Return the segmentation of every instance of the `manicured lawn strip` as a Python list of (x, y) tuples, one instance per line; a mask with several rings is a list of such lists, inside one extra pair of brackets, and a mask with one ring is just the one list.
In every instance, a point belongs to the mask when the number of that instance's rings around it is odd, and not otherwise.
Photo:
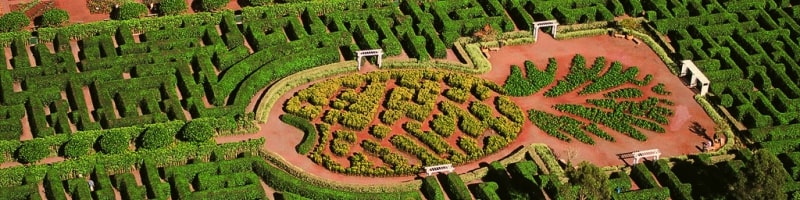
[(280, 116), (280, 120), (295, 127), (302, 130), (305, 134), (303, 138), (302, 142), (295, 147), (297, 152), (304, 155), (311, 151), (316, 144), (317, 138), (317, 132), (316, 127), (312, 124), (307, 119), (299, 117), (295, 115), (289, 114), (284, 114)]

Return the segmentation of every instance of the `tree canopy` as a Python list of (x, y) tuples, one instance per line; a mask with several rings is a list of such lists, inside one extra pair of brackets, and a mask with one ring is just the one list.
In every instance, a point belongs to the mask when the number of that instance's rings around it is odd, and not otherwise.
[(570, 167), (567, 168), (566, 174), (569, 179), (569, 185), (578, 186), (578, 190), (576, 192), (577, 199), (587, 199), (600, 200), (611, 199), (611, 192), (609, 189), (609, 185), (608, 176), (598, 167), (590, 163), (584, 161), (579, 164), (578, 168)]
[(760, 149), (751, 159), (746, 161), (746, 166), (743, 170), (743, 177), (734, 183), (733, 190), (731, 194), (735, 199), (787, 199), (788, 195), (784, 192), (783, 188), (787, 184), (789, 176), (788, 172), (784, 169), (782, 164), (776, 156), (765, 149)]

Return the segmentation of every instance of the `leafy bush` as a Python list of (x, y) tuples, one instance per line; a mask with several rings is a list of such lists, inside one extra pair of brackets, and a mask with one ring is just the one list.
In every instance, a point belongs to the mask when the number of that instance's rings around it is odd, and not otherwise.
[(97, 138), (94, 134), (86, 133), (76, 134), (71, 135), (70, 140), (65, 143), (63, 149), (63, 153), (65, 157), (70, 158), (75, 158), (87, 155), (89, 154), (91, 149)]
[(134, 19), (142, 17), (146, 15), (148, 11), (146, 5), (140, 3), (132, 2), (126, 2), (119, 6), (115, 13), (112, 14), (112, 18), (116, 20), (125, 20)]
[(194, 119), (185, 124), (180, 132), (181, 139), (192, 142), (204, 142), (209, 140), (215, 133), (212, 127), (207, 120), (202, 120), (202, 118), (197, 118), (199, 119)]
[(615, 90), (602, 95), (605, 97), (608, 98), (636, 98), (644, 96), (643, 92), (640, 89), (636, 88), (623, 88), (621, 89)]
[(671, 93), (670, 91), (666, 90), (665, 85), (664, 83), (659, 83), (655, 86), (653, 86), (651, 90), (657, 94), (664, 95), (670, 95)]
[(30, 19), (23, 13), (18, 11), (14, 11), (4, 14), (0, 19), (0, 32), (9, 32), (18, 31), (25, 27), (27, 27), (30, 23)]
[(451, 173), (444, 175), (438, 175), (439, 180), (443, 185), (444, 190), (446, 191), (450, 199), (457, 200), (471, 200), (472, 196), (469, 191), (462, 179), (455, 173)]
[(230, 0), (199, 0), (202, 2), (200, 2), (202, 10), (207, 11), (217, 11), (226, 7), (229, 1)]
[(311, 122), (304, 118), (299, 117), (295, 115), (289, 114), (284, 114), (279, 117), (282, 122), (289, 124), (301, 130), (305, 133), (302, 142), (295, 147), (296, 151), (300, 154), (304, 155), (311, 151), (316, 143), (317, 139), (317, 131), (315, 127)]
[(104, 153), (111, 154), (116, 154), (124, 152), (128, 150), (130, 145), (130, 135), (122, 129), (112, 129), (103, 134), (99, 139), (99, 144), (100, 148)]
[(438, 180), (433, 176), (428, 176), (422, 179), (422, 192), (426, 199), (435, 200), (443, 200), (445, 199), (444, 194), (440, 188), (440, 186)]
[(377, 124), (372, 126), (369, 132), (370, 134), (379, 139), (383, 139), (384, 138), (390, 133), (391, 133), (391, 128), (388, 126), (380, 124)]
[(68, 21), (69, 19), (69, 13), (66, 11), (62, 9), (57, 8), (53, 8), (44, 12), (41, 17), (41, 25), (46, 27), (59, 26)]
[(444, 137), (448, 137), (454, 133), (456, 128), (456, 123), (455, 119), (451, 116), (436, 114), (433, 118), (430, 123), (431, 128), (438, 134)]
[(147, 125), (145, 130), (142, 135), (139, 139), (140, 143), (139, 147), (146, 149), (156, 149), (160, 148), (165, 147), (175, 141), (175, 137), (181, 129), (186, 123), (182, 121), (174, 121), (172, 122), (163, 123)]
[(31, 163), (36, 162), (46, 157), (50, 154), (50, 149), (44, 139), (36, 139), (32, 140), (29, 140), (22, 143), (17, 150), (16, 154), (16, 158), (19, 162), (24, 163)]
[(163, 0), (158, 3), (158, 11), (160, 15), (175, 15), (183, 13), (187, 11), (187, 6), (186, 1), (182, 0)]

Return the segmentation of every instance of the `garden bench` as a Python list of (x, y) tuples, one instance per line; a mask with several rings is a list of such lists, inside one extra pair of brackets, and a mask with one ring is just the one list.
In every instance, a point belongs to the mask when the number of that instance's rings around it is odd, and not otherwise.
[(444, 165), (439, 165), (424, 167), (425, 170), (427, 175), (429, 176), (435, 173), (441, 172), (445, 172), (449, 173), (453, 172), (455, 168), (451, 165), (453, 164), (442, 164)]

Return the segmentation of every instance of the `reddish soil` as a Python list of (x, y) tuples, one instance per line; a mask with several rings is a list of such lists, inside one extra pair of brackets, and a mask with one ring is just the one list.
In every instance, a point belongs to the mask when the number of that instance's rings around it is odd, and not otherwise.
[[(582, 54), (590, 65), (597, 56), (604, 56), (607, 62), (620, 61), (625, 66), (639, 66), (640, 72), (638, 79), (642, 79), (647, 73), (654, 76), (650, 84), (640, 88), (648, 96), (658, 96), (673, 101), (676, 106), (668, 106), (677, 112), (670, 120), (670, 124), (666, 126), (668, 133), (660, 134), (642, 130), (648, 137), (647, 141), (641, 142), (614, 131), (608, 131), (618, 141), (609, 142), (592, 135), (597, 145), (588, 145), (576, 141), (566, 142), (545, 134), (530, 122), (526, 122), (519, 137), (505, 149), (476, 161), (457, 166), (455, 171), (462, 173), (478, 168), (479, 164), (501, 159), (518, 147), (533, 143), (544, 143), (549, 145), (559, 159), (570, 159), (576, 162), (588, 161), (601, 166), (622, 165), (632, 163), (632, 159), (624, 160), (617, 155), (629, 152), (656, 148), (660, 150), (665, 157), (699, 153), (698, 145), (706, 139), (688, 130), (689, 126), (695, 122), (708, 129), (714, 127), (714, 123), (691, 97), (695, 94), (666, 68), (663, 63), (651, 49), (644, 45), (637, 45), (627, 40), (601, 36), (561, 41), (556, 41), (551, 37), (543, 34), (539, 41), (534, 45), (507, 46), (492, 54), (490, 61), (495, 68), (481, 77), (502, 84), (510, 72), (508, 68), (512, 63), (523, 67), (524, 60), (532, 60), (541, 70), (546, 66), (548, 58), (555, 57), (560, 64), (557, 77), (563, 77), (568, 71), (569, 64), (574, 54)], [(261, 133), (267, 138), (265, 149), (279, 154), (294, 165), (322, 178), (358, 184), (371, 184), (377, 181), (382, 183), (412, 180), (415, 176), (377, 178), (350, 176), (331, 172), (316, 164), (306, 157), (295, 152), (294, 147), (302, 141), (303, 134), (300, 130), (284, 124), (277, 117), (283, 114), (282, 105), (292, 94), (317, 82), (315, 81), (298, 87), (286, 93), (272, 109), (267, 123), (262, 125)], [(546, 98), (541, 95), (548, 88), (544, 88), (538, 95), (521, 98), (513, 98), (524, 110), (533, 108), (562, 115), (549, 107), (557, 103), (567, 103), (584, 104), (586, 98), (602, 98), (601, 94), (584, 95), (578, 96), (576, 91), (557, 98)], [(666, 83), (666, 89), (673, 94), (667, 97), (653, 94), (649, 88), (659, 83)], [(365, 63), (361, 73), (376, 70), (374, 66)], [(394, 126), (392, 130), (403, 130), (398, 126)], [(361, 133), (358, 137), (372, 137)], [(355, 145), (350, 149), (361, 148)], [(349, 163), (345, 161), (341, 163), (345, 165)]]
[(67, 11), (70, 15), (70, 23), (85, 23), (104, 20), (110, 18), (110, 14), (92, 14), (89, 9), (87, 5), (87, 1), (62, 0), (54, 0), (55, 6), (59, 8)]
[[(500, 83), (503, 82), (510, 72), (508, 66), (514, 64), (522, 67), (525, 60), (532, 60), (540, 70), (546, 66), (548, 58), (555, 57), (559, 65), (557, 77), (563, 77), (568, 71), (568, 67), (572, 57), (576, 54), (582, 54), (589, 64), (595, 57), (604, 56), (607, 62), (619, 61), (625, 66), (639, 66), (641, 79), (646, 73), (654, 76), (650, 84), (641, 88), (646, 96), (661, 96), (652, 93), (649, 88), (659, 83), (665, 83), (667, 90), (673, 93), (668, 99), (674, 102), (675, 106), (669, 107), (677, 111), (666, 128), (669, 132), (662, 134), (642, 130), (648, 137), (648, 141), (640, 142), (614, 131), (607, 131), (618, 141), (608, 142), (597, 137), (590, 135), (597, 143), (593, 146), (574, 141), (570, 143), (562, 141), (548, 135), (529, 123), (523, 129), (523, 136), (532, 136), (529, 140), (521, 136), (512, 146), (534, 143), (547, 143), (558, 157), (565, 160), (572, 158), (574, 162), (588, 161), (600, 166), (619, 165), (633, 162), (630, 159), (626, 161), (619, 158), (618, 154), (647, 149), (659, 149), (664, 157), (698, 153), (698, 146), (706, 139), (688, 130), (694, 121), (707, 129), (713, 130), (714, 123), (694, 99), (694, 92), (685, 86), (682, 81), (672, 74), (654, 52), (645, 45), (637, 45), (627, 40), (601, 36), (558, 41), (547, 35), (532, 45), (502, 47), (501, 51), (493, 52), (490, 61), (495, 69), (481, 77)], [(549, 106), (558, 103), (570, 103), (583, 104), (585, 99), (603, 97), (599, 95), (582, 95), (578, 98), (577, 91), (555, 98), (546, 98), (540, 95), (514, 99), (525, 110), (532, 108), (559, 114)], [(548, 87), (538, 93), (543, 93)]]

